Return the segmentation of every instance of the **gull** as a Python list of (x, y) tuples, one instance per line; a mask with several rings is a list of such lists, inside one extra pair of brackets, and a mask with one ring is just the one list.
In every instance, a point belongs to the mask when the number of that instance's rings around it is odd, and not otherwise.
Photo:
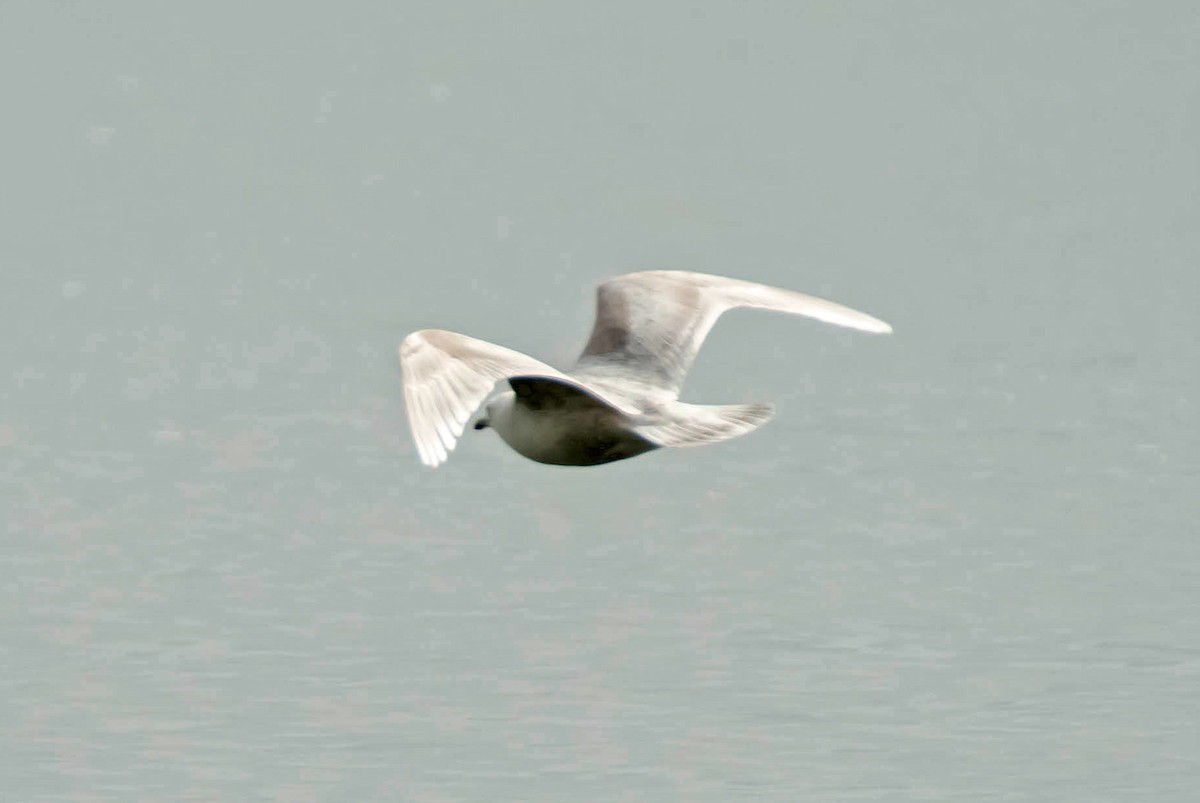
[[(775, 409), (769, 404), (695, 405), (678, 400), (685, 377), (705, 338), (720, 315), (730, 309), (745, 307), (785, 312), (867, 332), (886, 334), (893, 330), (887, 323), (864, 313), (812, 296), (727, 277), (680, 271), (646, 271), (615, 277), (598, 286), (594, 327), (583, 352), (567, 374), (522, 353), (448, 330), (424, 329), (406, 336), (399, 348), (406, 406), (414, 442), (421, 461), (432, 468), (446, 461), (473, 413), (486, 398), (485, 413), (473, 426), (477, 430), (491, 428), (516, 452), (536, 462), (555, 465), (592, 466), (629, 458), (660, 448), (711, 444), (748, 433), (772, 419)], [(492, 393), (501, 379), (508, 387)]]

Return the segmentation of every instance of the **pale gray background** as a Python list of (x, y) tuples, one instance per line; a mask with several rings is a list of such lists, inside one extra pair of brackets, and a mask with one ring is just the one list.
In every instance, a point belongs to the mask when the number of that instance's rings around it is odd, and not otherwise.
[[(4, 547), (0, 552), (0, 793), (5, 800), (885, 800), (1193, 801), (1200, 774), (1200, 667), (1197, 398), (1200, 394), (1200, 12), (1194, 2), (621, 3), (46, 3), (0, 3), (0, 85), (3, 89), (0, 444)], [(394, 347), (411, 329), (453, 328), (566, 364), (587, 336), (594, 283), (619, 272), (664, 267), (720, 272), (826, 295), (893, 322), (893, 338), (872, 337), (781, 316), (736, 312), (719, 324), (685, 393), (696, 402), (779, 401), (781, 416), (765, 430), (718, 447), (658, 453), (598, 469), (554, 469), (523, 461), (489, 433), (470, 433), (443, 469), (421, 468), (406, 433)]]

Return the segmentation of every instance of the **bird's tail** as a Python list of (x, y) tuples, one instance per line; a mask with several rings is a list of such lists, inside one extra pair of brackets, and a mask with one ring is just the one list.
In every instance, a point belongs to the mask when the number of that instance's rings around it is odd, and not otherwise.
[(660, 446), (682, 447), (709, 444), (733, 438), (747, 433), (766, 423), (774, 416), (774, 407), (768, 404), (697, 405), (675, 402), (664, 411), (662, 419), (636, 426), (635, 431), (644, 438)]

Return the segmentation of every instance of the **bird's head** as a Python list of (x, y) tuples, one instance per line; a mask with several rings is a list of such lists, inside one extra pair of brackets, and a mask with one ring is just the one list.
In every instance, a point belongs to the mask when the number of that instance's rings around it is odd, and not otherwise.
[(484, 406), (484, 413), (475, 422), (473, 427), (476, 431), (503, 426), (508, 422), (515, 398), (514, 391), (506, 390), (497, 393), (488, 399)]

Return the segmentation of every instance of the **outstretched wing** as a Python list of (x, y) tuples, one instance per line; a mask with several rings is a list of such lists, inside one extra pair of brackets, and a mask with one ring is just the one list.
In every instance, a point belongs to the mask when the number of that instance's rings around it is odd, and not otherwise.
[(649, 271), (616, 277), (598, 287), (596, 317), (591, 337), (579, 360), (578, 369), (594, 369), (616, 364), (677, 395), (706, 335), (722, 313), (736, 307), (751, 307), (790, 313), (873, 333), (891, 333), (888, 323), (839, 304), (804, 294), (720, 276), (674, 271)]
[(471, 416), (499, 380), (512, 375), (528, 375), (564, 378), (559, 371), (527, 355), (491, 343), (444, 330), (426, 329), (409, 334), (398, 348), (404, 383), (404, 393), (412, 435), (422, 462), (434, 468), (445, 461)]

